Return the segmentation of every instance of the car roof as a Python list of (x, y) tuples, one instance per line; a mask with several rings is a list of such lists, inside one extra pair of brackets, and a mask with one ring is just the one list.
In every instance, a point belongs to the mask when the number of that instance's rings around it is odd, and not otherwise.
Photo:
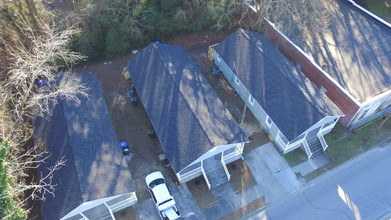
[(160, 203), (170, 199), (172, 199), (172, 197), (166, 185), (167, 184), (160, 184), (151, 189), (154, 195), (158, 205)]

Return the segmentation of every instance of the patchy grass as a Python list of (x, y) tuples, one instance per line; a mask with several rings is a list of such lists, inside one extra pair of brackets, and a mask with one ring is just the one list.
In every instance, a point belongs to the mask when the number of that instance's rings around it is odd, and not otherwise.
[(300, 148), (296, 149), (291, 152), (284, 154), (283, 155), (283, 156), (288, 163), (291, 167), (295, 166), (301, 163), (306, 161), (308, 158), (305, 152)]
[(138, 220), (140, 219), (135, 213), (132, 207), (128, 207), (128, 208), (122, 210), (115, 213), (114, 214), (116, 220), (125, 220), (129, 219)]
[(356, 2), (373, 13), (380, 17), (389, 22), (391, 22), (391, 0), (356, 0)]
[(309, 181), (326, 172), (327, 171), (332, 169), (352, 158), (366, 151), (375, 145), (385, 140), (390, 137), (391, 131), (391, 118), (386, 119), (380, 118), (350, 134), (344, 134), (343, 128), (337, 127), (336, 130), (326, 136), (326, 140), (329, 144), (329, 148), (325, 152), (330, 159), (330, 163), (323, 167), (305, 176), (306, 181)]
[(379, 127), (384, 120), (383, 118), (380, 118), (371, 123), (364, 127), (350, 134), (340, 138), (334, 142), (330, 142), (330, 146), (328, 151), (325, 152), (330, 158), (332, 163), (338, 165), (355, 156), (361, 153), (366, 151), (373, 146), (389, 137), (391, 133), (391, 120), (389, 119), (385, 122), (381, 128)]
[(341, 124), (337, 123), (336, 125), (330, 133), (325, 136), (325, 139), (328, 144), (332, 144), (339, 140), (347, 135), (347, 133), (345, 129)]
[(270, 142), (270, 140), (268, 136), (265, 132), (259, 132), (255, 133), (250, 136), (249, 137), (250, 142), (246, 144), (245, 145), (244, 150), (244, 154), (245, 154), (253, 150), (258, 147), (263, 145), (269, 142)]

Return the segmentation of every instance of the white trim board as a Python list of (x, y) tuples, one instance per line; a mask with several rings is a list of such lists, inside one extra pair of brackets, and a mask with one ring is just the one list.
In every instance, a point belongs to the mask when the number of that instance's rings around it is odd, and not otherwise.
[(359, 5), (353, 0), (348, 0), (351, 4), (365, 13), (382, 23), (388, 27), (391, 28), (391, 24), (369, 11)]

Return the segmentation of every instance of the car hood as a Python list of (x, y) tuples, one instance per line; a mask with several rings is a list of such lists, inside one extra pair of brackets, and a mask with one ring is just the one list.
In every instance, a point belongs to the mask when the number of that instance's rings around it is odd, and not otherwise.
[(164, 179), (164, 178), (161, 172), (157, 171), (155, 172), (154, 172), (150, 174), (145, 178), (145, 179), (148, 186), (153, 180), (158, 179)]

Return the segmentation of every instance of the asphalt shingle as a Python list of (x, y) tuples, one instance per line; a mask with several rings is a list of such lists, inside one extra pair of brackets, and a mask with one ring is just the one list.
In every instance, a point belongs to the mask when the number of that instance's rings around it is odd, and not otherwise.
[[(53, 184), (57, 184), (55, 196), (47, 195), (46, 200), (42, 202), (41, 206), (43, 219), (48, 220), (59, 219), (81, 204), (88, 201), (126, 193), (133, 192), (134, 188), (132, 179), (123, 158), (118, 143), (117, 137), (112, 125), (100, 88), (100, 85), (95, 74), (83, 73), (72, 74), (75, 82), (85, 84), (89, 89), (88, 91), (89, 97), (79, 97), (79, 102), (71, 100), (69, 101), (61, 100), (56, 106), (50, 118), (45, 119), (39, 118), (35, 119), (35, 128), (36, 140), (44, 141), (51, 156), (47, 162), (41, 165), (39, 172), (46, 172), (49, 167), (53, 166), (55, 162), (64, 157), (67, 164), (54, 174)], [(64, 75), (72, 73), (59, 73), (58, 78), (60, 85), (70, 79)]]
[(245, 87), (250, 90), (252, 95), (267, 113), (272, 120), (288, 139), (292, 140), (327, 115), (340, 115), (339, 109), (313, 85), (308, 80), (303, 74), (268, 41), (258, 33), (239, 29), (215, 47), (216, 51), (235, 74)]
[(297, 35), (287, 35), (291, 40), (300, 47), (319, 65), (327, 64), (327, 71), (334, 80), (336, 81), (361, 103), (373, 97), (391, 89), (391, 28), (380, 22), (364, 12), (357, 8), (347, 1), (339, 0), (327, 2), (327, 12), (330, 13), (331, 21), (329, 27), (325, 27), (320, 36), (311, 36), (312, 41), (302, 38), (298, 38)]
[(129, 61), (128, 67), (132, 80), (165, 152), (172, 166), (177, 173), (192, 162), (216, 146), (237, 143), (246, 142), (247, 138), (223, 104), (207, 81), (183, 48), (177, 46), (164, 44), (152, 43)]

